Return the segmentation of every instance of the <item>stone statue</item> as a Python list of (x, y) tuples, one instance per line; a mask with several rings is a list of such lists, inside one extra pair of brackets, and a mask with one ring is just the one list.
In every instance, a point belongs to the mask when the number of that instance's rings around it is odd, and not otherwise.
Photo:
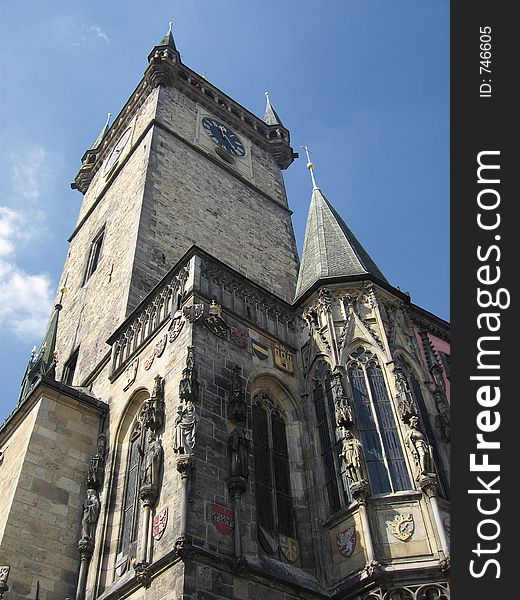
[(100, 507), (100, 502), (96, 490), (92, 489), (87, 489), (87, 494), (85, 502), (83, 504), (83, 513), (82, 522), (81, 539), (85, 538), (92, 539), (96, 523), (99, 515)]
[(417, 415), (416, 407), (409, 388), (408, 382), (404, 373), (400, 367), (394, 367), (394, 373), (395, 377), (397, 394), (396, 395), (398, 412), (402, 421), (406, 423), (412, 416)]
[(177, 408), (177, 416), (175, 422), (174, 441), (173, 446), (175, 453), (192, 455), (195, 444), (195, 435), (198, 419), (194, 405), (190, 400), (184, 404), (180, 402)]
[(360, 441), (356, 439), (351, 431), (347, 429), (342, 445), (341, 457), (342, 457), (346, 470), (347, 476), (354, 482), (359, 482), (365, 479), (363, 474), (362, 459), (362, 445)]
[(143, 423), (146, 428), (156, 432), (161, 428), (164, 423), (164, 380), (160, 375), (156, 375), (154, 382), (154, 387), (151, 398), (146, 403), (143, 415)]
[(193, 356), (193, 346), (188, 346), (188, 353), (186, 361), (186, 366), (182, 374), (182, 378), (179, 385), (179, 397), (181, 401), (186, 402), (196, 400), (198, 391), (197, 373)]
[(246, 419), (246, 407), (244, 391), (239, 366), (235, 365), (232, 370), (231, 381), (231, 391), (228, 404), (228, 412), (227, 414), (228, 418), (233, 420), (237, 423), (244, 423)]
[(353, 415), (350, 402), (348, 397), (345, 393), (340, 371), (335, 370), (333, 374), (332, 389), (334, 401), (336, 422), (338, 427), (348, 428), (353, 422)]
[(160, 474), (163, 457), (163, 450), (161, 440), (151, 431), (148, 438), (148, 446), (144, 456), (141, 486), (159, 486)]
[(230, 464), (230, 476), (233, 477), (239, 476), (247, 479), (249, 474), (248, 467), (249, 441), (246, 436), (246, 432), (243, 425), (240, 423), (231, 433), (228, 438), (228, 447), (231, 459)]
[(432, 473), (431, 449), (426, 438), (420, 429), (418, 416), (411, 416), (409, 423), (409, 429), (406, 435), (406, 443), (411, 453), (418, 468), (418, 475), (423, 475)]

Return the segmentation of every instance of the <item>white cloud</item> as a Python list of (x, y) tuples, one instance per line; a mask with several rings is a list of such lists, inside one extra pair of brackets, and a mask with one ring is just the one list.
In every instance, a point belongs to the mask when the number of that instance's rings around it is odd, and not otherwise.
[(46, 274), (30, 274), (19, 268), (13, 263), (0, 259), (0, 327), (19, 338), (26, 341), (38, 341), (43, 337), (49, 316), (53, 298), (50, 277)]
[(8, 156), (10, 164), (10, 189), (8, 194), (10, 206), (0, 206), (0, 329), (25, 341), (39, 341), (45, 330), (53, 297), (50, 277), (45, 273), (30, 273), (18, 264), (17, 252), (42, 236), (45, 229), (44, 215), (40, 203), (43, 193), (50, 185), (53, 175), (49, 165), (48, 153), (39, 145)]
[(99, 25), (95, 24), (87, 27), (87, 32), (91, 32), (92, 33), (97, 37), (101, 39), (102, 39), (108, 43), (110, 42), (110, 40), (106, 34), (101, 28)]

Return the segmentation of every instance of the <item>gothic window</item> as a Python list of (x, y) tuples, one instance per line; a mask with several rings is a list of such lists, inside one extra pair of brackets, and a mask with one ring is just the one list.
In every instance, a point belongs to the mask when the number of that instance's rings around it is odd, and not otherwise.
[[(332, 389), (332, 378), (330, 370), (324, 361), (318, 367), (315, 372), (313, 391), (313, 399), (320, 442), (321, 457), (325, 475), (325, 486), (331, 515), (339, 510), (342, 504), (349, 504), (350, 499), (347, 492), (348, 486), (345, 475), (342, 471), (342, 466), (339, 457), (341, 450), (341, 436), (336, 429), (334, 403)], [(341, 487), (337, 487), (339, 480), (343, 482)]]
[(73, 383), (75, 373), (76, 369), (79, 352), (79, 348), (77, 348), (71, 355), (65, 364), (62, 377), (62, 381), (68, 385), (72, 385)]
[(85, 284), (96, 270), (101, 256), (101, 251), (104, 237), (105, 229), (103, 228), (96, 236), (92, 242), (91, 242), (83, 284)]
[(270, 532), (276, 532), (291, 536), (295, 536), (295, 529), (290, 482), (289, 460), (285, 419), (269, 397), (264, 396), (253, 404), (253, 434), (255, 477), (255, 485), (258, 525)]
[(142, 457), (146, 452), (147, 437), (139, 419), (137, 420), (130, 437), (125, 476), (123, 500), (122, 506), (120, 532), (118, 540), (118, 555), (116, 567), (127, 562), (130, 554), (135, 555), (135, 547), (137, 542), (140, 511), (139, 492)]
[(381, 367), (372, 353), (359, 346), (350, 356), (348, 371), (357, 418), (357, 424), (363, 448), (373, 494), (388, 493), (411, 489), (411, 485), (394, 414)]
[(435, 438), (431, 422), (430, 412), (426, 405), (420, 384), (416, 377), (413, 369), (409, 363), (403, 358), (399, 357), (399, 363), (407, 379), (410, 390), (415, 401), (424, 433), (429, 442), (432, 447), (432, 456), (438, 478), (440, 492), (443, 497), (447, 498), (449, 491), (449, 483), (447, 475), (437, 450), (435, 442)]

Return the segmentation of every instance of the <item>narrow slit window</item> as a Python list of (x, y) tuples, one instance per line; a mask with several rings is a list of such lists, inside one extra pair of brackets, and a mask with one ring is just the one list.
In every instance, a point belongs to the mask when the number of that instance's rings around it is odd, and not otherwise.
[(105, 230), (104, 229), (95, 237), (90, 246), (89, 253), (85, 275), (84, 280), (84, 284), (87, 282), (96, 270), (98, 266), (101, 256), (102, 247), (103, 243)]

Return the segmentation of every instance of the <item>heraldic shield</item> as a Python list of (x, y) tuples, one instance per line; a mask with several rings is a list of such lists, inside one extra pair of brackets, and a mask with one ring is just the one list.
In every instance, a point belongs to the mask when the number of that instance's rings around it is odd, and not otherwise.
[(219, 505), (213, 504), (211, 510), (211, 519), (213, 524), (219, 533), (223, 535), (229, 535), (233, 530), (235, 525), (234, 522), (234, 515), (233, 510)]
[(156, 540), (160, 540), (162, 537), (166, 528), (168, 520), (168, 507), (164, 507), (161, 511), (156, 514), (153, 519), (153, 538)]
[(337, 543), (339, 552), (348, 559), (352, 555), (355, 549), (357, 540), (355, 527), (351, 526), (337, 534)]

